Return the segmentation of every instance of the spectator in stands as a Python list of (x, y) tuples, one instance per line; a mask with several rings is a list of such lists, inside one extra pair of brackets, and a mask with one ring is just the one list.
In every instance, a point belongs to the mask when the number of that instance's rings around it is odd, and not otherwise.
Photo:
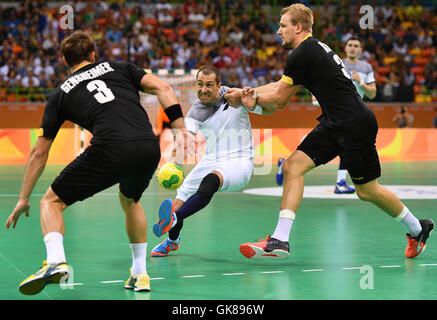
[(49, 78), (55, 74), (55, 71), (52, 65), (48, 64), (48, 63), (47, 59), (42, 59), (41, 61), (41, 65), (35, 66), (34, 70), (34, 74), (39, 75), (40, 75), (41, 72), (44, 72), (47, 77)]
[(150, 21), (152, 21), (156, 19), (157, 9), (157, 4), (153, 2), (151, 1), (153, 0), (145, 0), (145, 3), (141, 4), (141, 10), (143, 14), (144, 19), (146, 19)]
[(246, 81), (247, 77), (248, 74), (252, 72), (251, 68), (249, 64), (248, 59), (247, 57), (243, 57), (240, 62), (240, 64), (236, 67), (235, 71), (239, 79), (240, 83)]
[(7, 85), (11, 88), (21, 86), (21, 75), (17, 74), (16, 70), (12, 68), (11, 70), (10, 68), (8, 75), (3, 79), (9, 84)]
[(421, 17), (423, 13), (423, 8), (422, 6), (418, 4), (417, 0), (413, 0), (412, 4), (410, 5), (406, 8), (405, 13), (406, 18), (410, 21), (418, 21)]
[(241, 82), (240, 82), (238, 77), (235, 71), (232, 71), (229, 76), (228, 81), (228, 82), (227, 86), (231, 87), (235, 87), (240, 88), (241, 86)]
[[(245, 56), (252, 62), (256, 57), (272, 61), (287, 58), (288, 51), (271, 44), (271, 40), (277, 40), (278, 20), (276, 15), (262, 7), (261, 3), (268, 5), (269, 1), (254, 1), (240, 0), (215, 2), (210, 0), (189, 0), (185, 1), (147, 0), (141, 1), (139, 7), (130, 1), (85, 1), (75, 2), (75, 29), (85, 29), (90, 31), (99, 46), (98, 55), (102, 61), (114, 56), (125, 60), (129, 51), (133, 62), (150, 69), (151, 64), (164, 66), (168, 65), (194, 68), (211, 60), (219, 55), (213, 46), (233, 41), (240, 52), (241, 58), (236, 58), (230, 52), (226, 53), (237, 64), (234, 69), (240, 81), (247, 77), (240, 71), (248, 68), (247, 64), (241, 68)], [(325, 42), (335, 51), (342, 51), (339, 45), (339, 39), (348, 37), (351, 28), (364, 39), (364, 49), (361, 59), (371, 60), (375, 68), (382, 64), (390, 66), (397, 60), (399, 53), (408, 58), (408, 54), (418, 54), (419, 50), (433, 47), (437, 42), (437, 33), (432, 32), (437, 24), (437, 10), (433, 11), (418, 1), (407, 7), (390, 0), (384, 1), (382, 5), (376, 7), (375, 14), (378, 19), (373, 30), (358, 29), (359, 11), (360, 3), (338, 4), (325, 0), (316, 15), (317, 22), (313, 31), (315, 36)], [(65, 75), (62, 61), (58, 61), (55, 49), (66, 33), (59, 25), (60, 15), (55, 9), (50, 14), (43, 1), (23, 1), (21, 2), (2, 2), (0, 9), (0, 68), (7, 77), (9, 73), (9, 65), (14, 66), (25, 77), (27, 65), (33, 67), (36, 73), (42, 60), (46, 59), (55, 72), (55, 82), (59, 83)], [(199, 11), (204, 17), (203, 23), (192, 21), (200, 26), (189, 27), (188, 16)], [(429, 66), (425, 82), (428, 88), (436, 88), (436, 77), (432, 77), (433, 67)], [(413, 79), (412, 74), (401, 72), (399, 88)], [(183, 46), (183, 42), (187, 40), (191, 54), (178, 50)], [(276, 70), (272, 75), (272, 65), (267, 68), (273, 79), (277, 78), (281, 70)], [(126, 39), (130, 29), (135, 36), (128, 46)], [(164, 12), (169, 13), (173, 20), (162, 18)], [(226, 15), (222, 15), (222, 5), (226, 6)], [(177, 36), (184, 37), (183, 41), (175, 41)], [(161, 16), (161, 22), (158, 26), (157, 15)], [(381, 85), (394, 86), (384, 81)], [(393, 37), (402, 38), (395, 43)], [(199, 42), (201, 50), (195, 49)], [(163, 27), (174, 30), (167, 30), (163, 33)], [(8, 64), (8, 60), (11, 55), (12, 63)], [(215, 53), (206, 56), (209, 51)]]
[(193, 26), (200, 28), (203, 24), (206, 18), (206, 17), (201, 10), (201, 8), (200, 6), (196, 6), (194, 7), (193, 7), (192, 11), (187, 17), (188, 22)]
[(225, 53), (225, 51), (223, 47), (220, 47), (219, 50), (219, 54), (213, 58), (212, 63), (213, 61), (214, 67), (215, 67), (219, 70), (223, 69), (227, 64), (231, 64), (232, 63), (232, 59), (228, 56)]
[(225, 55), (231, 58), (232, 62), (236, 62), (240, 60), (241, 56), (241, 51), (239, 47), (233, 41), (229, 41), (227, 46), (225, 47), (224, 52)]
[(414, 120), (414, 116), (410, 113), (409, 112), (407, 107), (405, 106), (401, 106), (399, 113), (394, 116), (393, 121), (395, 123), (398, 128), (409, 128), (411, 127)]
[(0, 76), (6, 76), (9, 72), (11, 68), (12, 65), (13, 67), (13, 57), (9, 54), (8, 50), (6, 50), (0, 60)]
[(171, 14), (168, 6), (163, 6), (162, 9), (158, 10), (157, 18), (158, 20), (159, 25), (164, 28), (171, 28), (173, 25), (174, 18)]
[(117, 44), (120, 43), (123, 37), (123, 35), (121, 31), (115, 27), (111, 25), (109, 25), (107, 26), (106, 35), (106, 39), (113, 43)]
[(412, 28), (410, 27), (409, 27), (403, 37), (404, 40), (407, 45), (412, 45), (416, 40), (417, 42), (418, 38), (416, 34), (414, 33)]
[(252, 87), (250, 88), (256, 87), (258, 86), (258, 82), (256, 78), (255, 79), (252, 72), (251, 72), (247, 74), (247, 78), (243, 79), (242, 79), (241, 83), (243, 87)]
[(395, 101), (399, 85), (400, 87), (401, 75), (397, 72), (391, 70), (388, 76), (387, 77), (383, 77), (382, 82), (383, 84), (381, 90), (379, 90), (383, 101), (387, 102), (391, 102)]
[(158, 3), (156, 5), (157, 14), (159, 15), (160, 12), (164, 12), (166, 9), (169, 13), (173, 9), (172, 4), (165, 0), (158, 0)]
[(35, 76), (32, 68), (28, 66), (26, 75), (22, 78), (21, 82), (21, 86), (25, 88), (33, 88), (38, 87), (40, 86), (40, 82), (38, 77)]
[(324, 0), (322, 7), (321, 5), (318, 11), (317, 9), (317, 14), (318, 18), (322, 20), (326, 19), (329, 21), (333, 19), (335, 14), (336, 8), (329, 0)]
[(188, 16), (193, 12), (195, 11), (193, 10), (199, 6), (199, 5), (197, 1), (191, 0), (186, 0), (184, 1), (183, 10), (185, 15)]
[(215, 26), (208, 26), (205, 30), (205, 28), (200, 32), (199, 39), (203, 44), (204, 45), (209, 46), (213, 44), (218, 42), (219, 40), (218, 34), (214, 27)]
[(191, 50), (187, 41), (184, 41), (182, 47), (180, 47), (177, 51), (176, 61), (180, 64), (180, 65), (185, 66), (186, 61), (187, 62), (191, 55)]
[(185, 69), (195, 69), (197, 64), (199, 60), (198, 55), (197, 56), (195, 52), (192, 52), (190, 57), (185, 63)]
[(230, 41), (236, 43), (234, 44), (238, 45), (241, 43), (244, 36), (244, 34), (240, 27), (238, 25), (234, 25), (230, 30), (229, 34), (228, 36)]
[(423, 49), (426, 49), (432, 47), (433, 43), (433, 39), (432, 37), (431, 30), (427, 27), (423, 29), (422, 33), (419, 34), (418, 39), (419, 46)]
[(432, 90), (437, 89), (437, 57), (434, 57), (425, 67), (425, 81), (426, 87), (430, 90)]
[(403, 37), (399, 36), (398, 37), (397, 36), (393, 45), (393, 50), (397, 53), (403, 55), (407, 53), (408, 46)]
[(252, 24), (247, 13), (248, 12), (244, 12), (241, 16), (240, 20), (238, 24), (241, 30), (248, 30), (251, 24)]

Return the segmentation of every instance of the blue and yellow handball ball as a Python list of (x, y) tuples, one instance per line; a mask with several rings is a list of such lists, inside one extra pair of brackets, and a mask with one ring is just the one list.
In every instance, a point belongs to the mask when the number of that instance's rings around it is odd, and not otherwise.
[(174, 190), (180, 187), (184, 180), (184, 174), (183, 169), (179, 166), (175, 164), (171, 163), (164, 163), (158, 170), (156, 175), (158, 182), (163, 188), (167, 189)]

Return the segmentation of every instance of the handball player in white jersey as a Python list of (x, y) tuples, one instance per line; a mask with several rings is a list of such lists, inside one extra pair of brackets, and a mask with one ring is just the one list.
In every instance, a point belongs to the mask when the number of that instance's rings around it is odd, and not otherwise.
[[(216, 192), (240, 190), (248, 184), (254, 168), (254, 148), (250, 121), (248, 111), (243, 106), (231, 107), (223, 97), (229, 88), (221, 85), (219, 72), (215, 67), (207, 66), (198, 71), (196, 78), (197, 96), (198, 96), (186, 116), (185, 122), (188, 132), (195, 135), (199, 130), (206, 139), (206, 151), (204, 156), (192, 170), (178, 189), (175, 201), (168, 199), (164, 200), (159, 211), (159, 218), (152, 231), (159, 237), (169, 231), (169, 236), (151, 251), (151, 257), (166, 257), (170, 251), (178, 250), (180, 243), (180, 234), (183, 224), (183, 220), (202, 209), (208, 204)], [(262, 109), (258, 108), (254, 113), (262, 113)]]

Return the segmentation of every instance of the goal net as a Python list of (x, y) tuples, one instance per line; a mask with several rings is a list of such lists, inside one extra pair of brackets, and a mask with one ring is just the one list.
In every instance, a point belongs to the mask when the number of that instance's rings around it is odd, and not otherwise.
[[(174, 70), (160, 69), (158, 70), (146, 70), (146, 72), (154, 74), (168, 83), (173, 89), (179, 101), (182, 106), (184, 115), (187, 113), (196, 98), (195, 83), (195, 77), (198, 70), (188, 70), (178, 69)], [(156, 129), (158, 111), (161, 107), (156, 96), (147, 94), (140, 92), (140, 99), (141, 103), (145, 109), (154, 128)]]

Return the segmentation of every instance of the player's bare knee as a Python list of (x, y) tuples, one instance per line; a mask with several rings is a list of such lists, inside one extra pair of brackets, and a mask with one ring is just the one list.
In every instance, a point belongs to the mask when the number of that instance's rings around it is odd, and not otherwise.
[(136, 202), (135, 201), (133, 198), (129, 198), (124, 195), (123, 194), (120, 190), (119, 193), (119, 199), (120, 203), (123, 208), (127, 208)]
[(358, 197), (360, 200), (369, 202), (372, 201), (373, 197), (373, 193), (368, 191), (369, 190), (364, 189), (360, 189), (358, 186), (356, 189), (356, 193)]
[(301, 174), (297, 161), (292, 157), (290, 157), (284, 162), (282, 168), (284, 175), (285, 178), (293, 177), (301, 175)]
[(45, 209), (51, 206), (55, 206), (61, 208), (59, 209), (64, 210), (67, 206), (53, 191), (50, 187), (40, 201), (40, 205), (41, 213), (45, 212), (44, 208)]

